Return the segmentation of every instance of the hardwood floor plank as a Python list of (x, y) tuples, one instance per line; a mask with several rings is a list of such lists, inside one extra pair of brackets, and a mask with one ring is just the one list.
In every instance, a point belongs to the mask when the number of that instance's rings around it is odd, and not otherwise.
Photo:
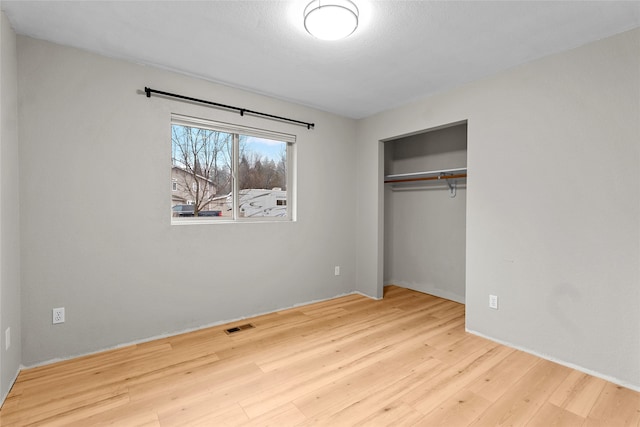
[(485, 340), (484, 344), (453, 364), (445, 364), (446, 368), (430, 379), (427, 383), (416, 388), (405, 391), (401, 397), (403, 401), (412, 406), (422, 413), (427, 415), (445, 400), (450, 398), (458, 391), (465, 388), (488, 369), (494, 366), (515, 350), (491, 343)]
[(297, 407), (291, 403), (288, 403), (254, 418), (247, 422), (240, 425), (244, 427), (277, 427), (298, 426), (304, 423), (307, 419)]
[(355, 425), (361, 424), (378, 425), (388, 419), (393, 419), (396, 415), (400, 415), (399, 409), (406, 410), (411, 413), (406, 416), (399, 416), (403, 419), (416, 421), (424, 416), (398, 399), (399, 395), (416, 383), (420, 383), (439, 372), (442, 368), (442, 363), (435, 359), (431, 358), (411, 369), (410, 373), (403, 376), (398, 376), (396, 381), (391, 375), (388, 383), (336, 412), (335, 407), (310, 418), (309, 425), (338, 425), (342, 424)]
[(541, 360), (537, 357), (517, 350), (510, 354), (493, 367), (485, 372), (469, 385), (468, 389), (487, 400), (494, 402), (501, 398), (507, 390), (523, 377), (530, 370)]
[[(435, 335), (430, 336), (426, 341), (428, 345), (437, 349), (445, 349), (454, 342), (456, 342), (462, 339), (469, 334), (463, 329), (465, 327), (457, 327), (443, 330), (439, 333)], [(458, 326), (464, 326), (463, 323)]]
[[(423, 415), (408, 405), (401, 402), (399, 402), (392, 404), (383, 406), (378, 409), (372, 414), (362, 420), (351, 425), (356, 426), (372, 426), (405, 427), (412, 427), (421, 425), (420, 420), (423, 416)], [(317, 425), (340, 425), (339, 422), (335, 424), (327, 423), (321, 423)]]
[(399, 351), (388, 351), (386, 357), (373, 363), (363, 364), (362, 368), (314, 391), (292, 402), (308, 417), (312, 417), (322, 412), (329, 414), (335, 413), (356, 402), (363, 399), (373, 390), (379, 390), (389, 383), (389, 372), (394, 378), (407, 376), (416, 366), (430, 358), (423, 348), (418, 347), (412, 350), (403, 352)]
[(491, 404), (493, 403), (468, 390), (464, 390), (456, 393), (442, 402), (433, 410), (427, 415), (420, 419), (419, 425), (448, 427), (453, 426), (464, 426), (468, 425), (481, 415)]
[(626, 388), (607, 382), (603, 388), (587, 418), (593, 424), (604, 423), (608, 423), (613, 426), (640, 426), (640, 393), (635, 392)]
[(146, 412), (141, 410), (134, 413), (129, 411), (117, 411), (112, 409), (103, 411), (72, 423), (68, 424), (67, 427), (85, 427), (89, 426), (96, 427), (110, 426), (135, 427), (160, 427), (161, 425), (157, 415), (154, 411), (150, 411)]
[(239, 404), (232, 404), (228, 406), (220, 407), (214, 406), (216, 410), (212, 411), (212, 398), (208, 396), (197, 400), (193, 400), (176, 410), (164, 411), (160, 411), (158, 415), (161, 427), (186, 426), (237, 426), (249, 420)]
[(570, 369), (548, 361), (541, 360), (515, 384), (505, 391), (504, 397), (495, 402), (477, 419), (469, 425), (480, 426), (524, 425), (532, 419), (548, 398), (565, 379), (571, 371)]
[(67, 405), (48, 411), (28, 411), (25, 418), (16, 423), (16, 425), (27, 425), (57, 427), (65, 427), (74, 424), (82, 425), (87, 419), (96, 414), (119, 407), (124, 407), (130, 402), (127, 393), (121, 393), (99, 399), (95, 398), (79, 404)]
[(172, 407), (182, 405), (184, 401), (214, 392), (218, 394), (228, 393), (237, 388), (241, 388), (252, 381), (261, 378), (263, 374), (255, 364), (236, 365), (232, 363), (226, 363), (221, 362), (204, 367), (200, 370), (189, 371), (164, 378), (159, 378), (147, 382), (135, 384), (128, 387), (132, 402), (148, 402), (156, 407)]
[[(640, 393), (624, 388), (465, 332), (464, 305), (394, 286), (388, 286), (383, 300), (372, 300), (356, 294), (265, 315), (22, 371), (0, 411), (0, 427), (48, 426), (240, 426), (433, 426), (555, 425), (614, 426), (640, 426)], [(251, 322), (256, 327), (227, 336), (225, 328)]]
[[(382, 348), (405, 340), (415, 335), (415, 328), (409, 327), (415, 322), (433, 323), (433, 319), (427, 314), (421, 314), (413, 317), (401, 319), (397, 313), (393, 313), (390, 318), (382, 317), (378, 319), (369, 326), (356, 325), (347, 330), (335, 330), (329, 334), (324, 334), (320, 337), (307, 341), (307, 345), (299, 349), (295, 354), (288, 357), (282, 357), (282, 352), (267, 360), (259, 362), (260, 367), (266, 372), (288, 366), (293, 361), (311, 358), (318, 354), (339, 352), (344, 355), (370, 353)], [(428, 329), (426, 328), (421, 332), (428, 333)]]
[(526, 424), (527, 427), (580, 427), (585, 423), (585, 418), (559, 407), (549, 402), (545, 402), (538, 412), (532, 417), (531, 421)]
[(584, 418), (588, 416), (605, 386), (607, 382), (605, 381), (577, 371), (572, 371), (567, 378), (549, 398), (549, 402), (559, 407), (567, 410)]
[[(382, 328), (391, 321), (398, 318), (398, 313), (394, 312), (386, 315), (382, 315), (377, 319), (368, 325), (363, 322), (350, 322), (350, 317), (344, 317), (339, 320), (338, 326), (328, 331), (324, 331), (315, 333), (306, 332), (306, 334), (301, 336), (304, 340), (305, 345), (291, 350), (284, 358), (280, 347), (274, 347), (270, 352), (263, 352), (264, 356), (259, 358), (258, 363), (263, 370), (267, 372), (286, 366), (293, 361), (307, 358), (319, 353), (327, 351), (333, 351), (334, 347), (355, 342), (362, 338), (376, 333), (378, 327)], [(343, 327), (342, 324), (350, 325)]]
[(90, 390), (84, 388), (80, 391), (65, 389), (45, 388), (31, 398), (23, 400), (15, 412), (10, 412), (1, 418), (3, 425), (22, 420), (25, 424), (42, 422), (60, 417), (68, 419), (66, 414), (75, 412), (81, 408), (84, 412), (95, 403), (103, 409), (105, 404), (128, 403), (128, 393), (126, 387), (120, 384), (104, 387), (95, 387)]
[[(328, 387), (361, 370), (365, 367), (370, 366), (388, 358), (393, 352), (389, 346), (379, 351), (369, 352), (362, 352), (351, 355), (341, 352), (331, 354), (330, 358), (321, 356), (314, 359), (318, 365), (306, 364), (306, 372), (304, 362), (295, 367), (297, 375), (289, 376), (289, 370), (285, 368), (276, 372), (280, 380), (272, 383), (276, 387), (266, 387), (259, 393), (240, 402), (251, 417), (255, 416), (279, 406), (288, 401), (295, 403), (295, 399), (304, 396), (309, 396), (321, 389)], [(427, 356), (428, 349), (419, 349)], [(310, 366), (317, 366), (309, 371)], [(295, 405), (300, 409), (300, 405)]]

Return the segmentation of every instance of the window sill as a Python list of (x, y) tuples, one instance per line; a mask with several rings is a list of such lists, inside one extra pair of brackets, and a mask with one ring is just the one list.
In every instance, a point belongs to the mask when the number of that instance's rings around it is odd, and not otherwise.
[(171, 218), (171, 226), (176, 225), (180, 226), (189, 225), (199, 225), (222, 224), (246, 224), (269, 223), (291, 223), (296, 221), (288, 218), (276, 219), (272, 218), (264, 219), (251, 218), (234, 220), (216, 219), (183, 219)]

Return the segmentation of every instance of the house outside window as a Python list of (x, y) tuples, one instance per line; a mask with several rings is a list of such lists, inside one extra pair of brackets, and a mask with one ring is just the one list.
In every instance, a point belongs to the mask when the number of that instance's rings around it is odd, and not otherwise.
[(293, 163), (295, 136), (276, 132), (221, 123), (173, 114), (171, 127), (172, 135), (172, 157), (171, 176), (173, 184), (171, 198), (172, 223), (179, 224), (194, 222), (279, 221), (293, 220)]

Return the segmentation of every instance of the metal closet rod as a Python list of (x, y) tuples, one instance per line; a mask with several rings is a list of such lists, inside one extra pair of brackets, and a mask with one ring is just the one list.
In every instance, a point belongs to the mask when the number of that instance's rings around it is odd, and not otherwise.
[(443, 180), (461, 178), (466, 178), (468, 174), (464, 174), (444, 175), (439, 176), (423, 177), (411, 178), (399, 179), (385, 180), (384, 183), (393, 183), (412, 182), (416, 181), (439, 180)]
[(209, 101), (200, 99), (177, 94), (166, 92), (145, 87), (144, 91), (145, 91), (147, 97), (150, 98), (152, 93), (158, 94), (163, 96), (170, 97), (205, 104), (214, 107), (237, 111), (238, 111), (242, 117), (245, 113), (266, 118), (293, 123), (298, 125), (305, 126), (309, 129), (314, 128), (315, 124), (288, 118), (242, 108)]

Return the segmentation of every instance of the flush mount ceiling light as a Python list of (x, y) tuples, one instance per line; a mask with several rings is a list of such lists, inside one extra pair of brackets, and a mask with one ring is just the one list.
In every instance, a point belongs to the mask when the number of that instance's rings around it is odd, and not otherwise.
[(349, 0), (314, 0), (304, 9), (304, 24), (305, 28), (310, 34), (319, 39), (326, 40), (336, 40), (344, 38), (348, 36), (354, 32), (358, 25), (358, 19), (359, 11), (355, 4)]

